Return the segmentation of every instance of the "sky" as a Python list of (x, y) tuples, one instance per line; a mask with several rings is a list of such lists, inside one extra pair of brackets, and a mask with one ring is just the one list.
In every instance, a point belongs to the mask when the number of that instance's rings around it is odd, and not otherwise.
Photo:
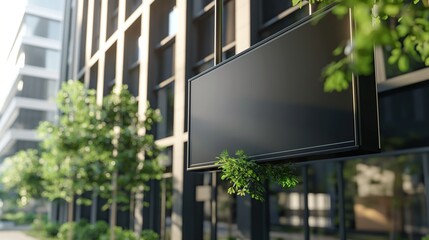
[(6, 62), (9, 50), (14, 39), (17, 29), (19, 26), (19, 21), (20, 11), (25, 3), (25, 0), (16, 0), (14, 1), (9, 1), (0, 8), (0, 72), (0, 110), (7, 95), (10, 90), (11, 81), (8, 77), (11, 67)]

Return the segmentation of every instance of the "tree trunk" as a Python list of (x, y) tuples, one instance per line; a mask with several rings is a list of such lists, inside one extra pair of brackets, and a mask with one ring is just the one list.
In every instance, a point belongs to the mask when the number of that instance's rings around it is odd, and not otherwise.
[(110, 234), (111, 232), (110, 240), (115, 240), (115, 231), (117, 216), (117, 184), (118, 172), (119, 171), (115, 170), (112, 176), (112, 200), (110, 212)]
[(143, 224), (143, 216), (142, 212), (143, 208), (143, 189), (141, 188), (139, 188), (135, 194), (134, 221), (134, 231), (138, 237), (141, 233)]
[(68, 240), (72, 240), (73, 238), (73, 225), (72, 227), (73, 220), (74, 202), (74, 195), (72, 195), (71, 199), (68, 203), (67, 201), (68, 207), (68, 212), (67, 216), (68, 220), (67, 221), (69, 225), (69, 229), (67, 238)]

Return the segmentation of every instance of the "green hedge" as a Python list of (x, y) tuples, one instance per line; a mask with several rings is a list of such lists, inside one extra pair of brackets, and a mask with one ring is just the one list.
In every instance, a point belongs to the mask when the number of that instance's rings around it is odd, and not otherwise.
[(31, 213), (20, 212), (16, 212), (12, 213), (3, 213), (0, 219), (2, 221), (8, 221), (13, 222), (17, 225), (27, 225), (31, 224), (34, 220), (35, 218), (35, 214)]
[[(89, 224), (87, 220), (83, 220), (78, 222), (68, 223), (61, 225), (53, 223), (40, 221), (35, 221), (33, 225), (33, 230), (42, 233), (43, 236), (60, 240), (68, 240), (68, 234), (70, 229), (73, 228), (73, 240), (110, 240), (110, 229), (107, 223), (103, 221), (99, 221), (95, 224)], [(151, 230), (144, 230), (140, 237), (136, 237), (133, 231), (120, 228), (116, 226), (115, 231), (116, 240), (159, 240), (158, 234)]]

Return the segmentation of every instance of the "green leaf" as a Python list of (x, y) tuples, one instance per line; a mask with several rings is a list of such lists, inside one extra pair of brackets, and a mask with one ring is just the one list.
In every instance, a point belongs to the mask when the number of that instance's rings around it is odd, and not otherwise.
[(334, 56), (338, 56), (342, 54), (343, 54), (344, 50), (342, 46), (338, 46), (338, 47), (334, 49), (333, 54)]
[(409, 32), (409, 27), (407, 25), (403, 24), (399, 24), (396, 28), (397, 31), (399, 36), (402, 37), (406, 36)]
[(302, 7), (302, 0), (292, 0), (292, 5), (295, 6), (299, 4), (300, 7)]
[(334, 14), (341, 17), (347, 14), (349, 10), (349, 8), (347, 6), (340, 4), (336, 6), (332, 11)]
[(401, 55), (402, 52), (401, 49), (397, 49), (397, 48), (392, 50), (391, 55), (388, 59), (388, 63), (391, 64), (392, 64), (396, 63)]
[(405, 55), (401, 55), (401, 56), (398, 61), (398, 67), (400, 71), (405, 72), (409, 70), (409, 60), (407, 56)]
[(383, 9), (385, 14), (393, 17), (394, 16), (398, 15), (400, 11), (400, 5), (392, 4), (386, 4)]

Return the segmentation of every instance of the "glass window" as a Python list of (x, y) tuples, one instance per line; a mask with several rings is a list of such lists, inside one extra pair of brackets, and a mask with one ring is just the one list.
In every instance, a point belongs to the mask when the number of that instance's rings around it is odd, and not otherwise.
[(237, 225), (236, 202), (236, 196), (228, 194), (227, 190), (229, 187), (229, 183), (221, 179), (220, 175), (218, 173), (217, 188), (217, 239), (239, 239), (240, 235)]
[(28, 76), (23, 76), (21, 80), (18, 81), (17, 86), (17, 91), (16, 96), (21, 97), (40, 99), (45, 100), (53, 98), (55, 96), (57, 89), (57, 85), (55, 81), (47, 79)]
[(161, 192), (160, 196), (161, 210), (161, 220), (160, 239), (164, 240), (168, 240), (172, 239), (171, 233), (172, 221), (172, 217), (173, 195), (173, 179), (170, 175), (169, 177), (165, 177), (161, 179), (160, 184)]
[(21, 151), (19, 150), (32, 149), (38, 149), (39, 147), (39, 143), (37, 141), (33, 141), (17, 140), (14, 147), (14, 152)]
[(235, 55), (235, 48), (231, 48), (231, 49), (226, 50), (228, 51), (224, 51), (222, 56), (223, 60), (229, 59), (231, 57)]
[(264, 23), (276, 17), (278, 17), (276, 16), (292, 6), (292, 1), (288, 1), (270, 0), (261, 0), (262, 6), (262, 18)]
[(62, 39), (61, 38), (61, 26), (60, 22), (36, 16), (30, 15), (26, 15), (25, 18), (26, 35), (29, 36), (36, 36), (53, 39), (58, 40)]
[[(285, 190), (276, 184), (270, 184), (269, 191), (269, 200), (270, 222), (270, 239), (288, 240), (291, 239), (304, 239), (303, 227), (304, 221), (304, 196), (302, 184), (292, 189), (287, 189)], [(297, 168), (297, 176), (302, 172), (302, 168)]]
[(174, 82), (165, 87), (158, 90), (157, 93), (157, 106), (161, 113), (162, 120), (157, 126), (156, 134), (158, 139), (169, 136), (173, 135), (174, 113)]
[(170, 10), (168, 14), (168, 35), (171, 36), (176, 34), (177, 30), (177, 25), (178, 19), (176, 6), (173, 6)]
[(212, 60), (209, 61), (199, 66), (195, 69), (195, 73), (196, 75), (203, 72), (204, 71), (212, 67), (213, 65), (214, 67), (214, 61)]
[(31, 130), (35, 129), (39, 126), (39, 122), (44, 121), (52, 121), (53, 119), (53, 113), (50, 113), (45, 111), (26, 109), (21, 109), (20, 108), (19, 113), (12, 126), (12, 129), (27, 129)]
[(90, 74), (89, 88), (92, 89), (97, 90), (98, 80), (98, 62), (94, 64), (95, 65), (91, 67)]
[(140, 71), (139, 66), (138, 64), (137, 66), (128, 70), (128, 72), (127, 76), (124, 80), (124, 83), (128, 85), (128, 88), (132, 95), (136, 97), (139, 96), (139, 75)]
[(214, 1), (212, 0), (193, 0), (194, 14), (195, 15), (196, 15), (201, 12), (204, 8), (206, 6), (210, 3)]
[(391, 47), (386, 46), (388, 47), (384, 47), (384, 62), (386, 74), (387, 79), (391, 78), (407, 73), (424, 68), (426, 67), (424, 63), (424, 62), (419, 61), (415, 60), (413, 56), (408, 56), (409, 62), (409, 70), (405, 72), (400, 71), (397, 64), (390, 64), (389, 65), (388, 60), (391, 55)]
[(429, 127), (429, 114), (425, 106), (429, 106), (429, 83), (421, 83), (407, 88), (396, 91), (380, 94), (379, 102), (380, 110), (380, 126), (382, 145), (382, 150), (389, 150), (420, 147), (427, 146), (429, 141), (429, 133), (427, 130)]
[(118, 26), (118, 14), (119, 0), (110, 0), (112, 1), (108, 1), (108, 18), (107, 31), (107, 35), (106, 39), (108, 39), (116, 30)]
[[(200, 17), (195, 20), (196, 42), (196, 62), (207, 61), (206, 58), (214, 53), (214, 15), (212, 10), (208, 10), (204, 15)], [(222, 44), (225, 48), (225, 46), (234, 42), (235, 40), (235, 0), (224, 1), (223, 28), (222, 27), (223, 34)], [(201, 70), (197, 70), (196, 72), (201, 72)]]
[(260, 0), (259, 3), (262, 8), (261, 14), (262, 24), (259, 31), (259, 40), (262, 40), (274, 34), (300, 20), (305, 17), (309, 15), (309, 5), (306, 5), (301, 8), (295, 8), (292, 12), (286, 13), (285, 11), (292, 7), (292, 1), (264, 0)]
[(116, 72), (116, 47), (117, 49), (116, 43), (110, 47), (106, 53), (104, 83), (104, 87), (103, 94), (104, 96), (108, 95), (112, 91), (115, 84)]
[(154, 38), (156, 42), (160, 42), (167, 37), (176, 35), (178, 25), (178, 15), (177, 10), (175, 4), (176, 0), (163, 0), (165, 1), (155, 2), (152, 6), (152, 10), (153, 14), (151, 17), (151, 22), (154, 22), (158, 28), (152, 30), (151, 33)]
[(346, 213), (346, 222), (348, 237), (352, 239), (421, 239), (428, 231), (427, 213), (422, 161), (422, 155), (411, 154), (388, 157), (381, 157), (346, 161), (344, 165), (344, 176), (346, 183), (345, 189)]
[(25, 65), (29, 65), (32, 66), (45, 68), (51, 70), (55, 70), (59, 71), (60, 69), (60, 53), (59, 51), (43, 48), (32, 46), (25, 45), (22, 50), (25, 55)]
[(139, 92), (139, 75), (140, 73), (139, 66), (141, 48), (140, 43), (141, 45), (141, 38), (140, 34), (141, 28), (140, 18), (125, 32), (125, 40), (126, 46), (125, 44), (124, 59), (124, 70), (123, 75), (124, 83), (128, 85), (130, 91), (134, 96), (138, 96)]
[(161, 82), (173, 76), (174, 75), (175, 45), (174, 43), (164, 48), (159, 50), (159, 78), (159, 82)]
[(197, 61), (201, 60), (208, 56), (208, 55), (213, 54), (214, 36), (214, 19), (213, 14), (209, 14), (208, 16), (204, 16), (202, 19), (197, 22)]
[(297, 10), (293, 12), (281, 19), (276, 21), (271, 24), (264, 27), (260, 32), (260, 40), (262, 40), (280, 31), (307, 16), (308, 16), (308, 11), (307, 7), (303, 7), (303, 8)]
[(54, 10), (61, 11), (63, 10), (64, 4), (64, 0), (54, 0), (56, 1), (48, 0), (28, 0), (28, 4), (31, 5), (42, 7)]
[(326, 238), (339, 239), (338, 234), (339, 230), (338, 222), (336, 221), (337, 217), (339, 202), (339, 198), (337, 185), (336, 168), (336, 162), (329, 162), (327, 163), (323, 163), (313, 164), (308, 166), (308, 200), (309, 216), (308, 220), (310, 229), (310, 234), (311, 238)]
[(82, 21), (80, 22), (82, 23), (80, 33), (80, 37), (79, 56), (79, 69), (82, 69), (84, 65), (85, 61), (86, 44), (87, 28), (87, 19), (88, 5), (88, 1), (83, 1), (84, 6), (83, 7)]
[(92, 44), (92, 54), (93, 54), (98, 51), (99, 47), (100, 37), (100, 23), (101, 13), (100, 15), (101, 7), (101, 0), (95, 0), (94, 3), (93, 21)]
[(139, 61), (141, 50), (140, 43), (141, 45), (141, 26), (140, 19), (135, 22), (134, 22), (132, 26), (126, 31), (125, 36), (125, 58), (124, 60), (127, 67), (129, 67)]
[(231, 43), (235, 41), (235, 0), (229, 0), (224, 4), (223, 23), (223, 38), (222, 42), (224, 46)]
[(129, 16), (141, 5), (142, 1), (143, 0), (126, 0), (126, 14), (127, 18)]
[(171, 172), (172, 163), (173, 155), (173, 148), (172, 146), (168, 146), (170, 147), (166, 147), (160, 154), (159, 157), (159, 161), (162, 166), (166, 168), (166, 172)]

